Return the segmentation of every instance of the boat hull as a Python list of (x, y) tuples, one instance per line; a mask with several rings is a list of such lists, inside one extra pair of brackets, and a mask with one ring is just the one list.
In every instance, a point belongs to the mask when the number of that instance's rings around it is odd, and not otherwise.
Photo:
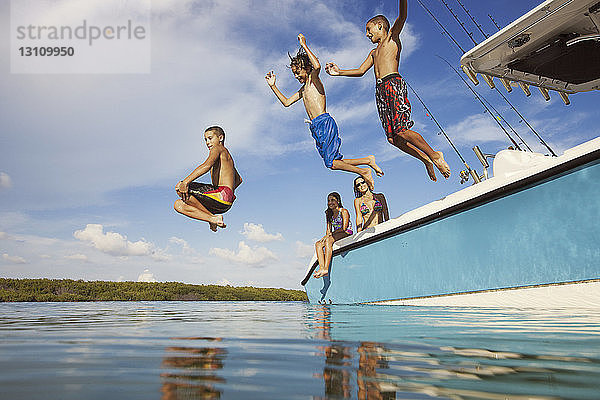
[(355, 241), (335, 251), (329, 275), (322, 279), (310, 278), (304, 282), (309, 301), (343, 304), (402, 300), (396, 304), (411, 304), (405, 300), (438, 297), (478, 292), (531, 287), (570, 282), (596, 280), (600, 278), (600, 231), (598, 224), (600, 213), (600, 172), (599, 149), (591, 153), (516, 181), (447, 208), (421, 219), (407, 223), (365, 241)]

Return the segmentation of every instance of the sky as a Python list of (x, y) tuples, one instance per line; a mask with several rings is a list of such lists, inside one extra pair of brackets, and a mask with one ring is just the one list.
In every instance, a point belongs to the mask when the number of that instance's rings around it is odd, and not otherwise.
[[(173, 282), (300, 289), (316, 242), (325, 232), (326, 194), (336, 190), (353, 216), (353, 174), (328, 170), (315, 150), (301, 102), (284, 109), (263, 79), (267, 71), (275, 71), (278, 86), (288, 97), (300, 88), (287, 66), (288, 54), (298, 50), (297, 33), (302, 33), (322, 64), (333, 60), (342, 68), (358, 67), (373, 47), (365, 35), (365, 21), (379, 13), (393, 21), (398, 13), (397, 1), (285, 0), (175, 0), (153, 1), (150, 11), (150, 66), (145, 73), (11, 73), (10, 0), (0, 0), (0, 53), (0, 205), (0, 277)], [(337, 120), (342, 140), (341, 153), (349, 159), (374, 154), (386, 176), (375, 179), (376, 191), (386, 194), (391, 218), (462, 189), (458, 172), (465, 168), (411, 91), (414, 128), (436, 149), (443, 151), (453, 173), (449, 180), (428, 181), (423, 164), (386, 143), (374, 101), (374, 79), (372, 70), (360, 78), (332, 77), (320, 72), (327, 94), (327, 111)], [(408, 20), (401, 35), (403, 47), (399, 71), (417, 91), (468, 163), (483, 173), (471, 148), (477, 144), (485, 153), (494, 153), (510, 145), (509, 140), (439, 55), (457, 67), (462, 54), (416, 1), (409, 0)], [(175, 184), (206, 159), (208, 152), (203, 140), (204, 128), (219, 124), (226, 132), (226, 143), (244, 180), (232, 209), (224, 215), (227, 228), (212, 233), (206, 223), (189, 219), (173, 211)], [(600, 95), (598, 91), (574, 94), (566, 107), (555, 92), (547, 103), (535, 89), (528, 99), (518, 88), (506, 95), (557, 153), (598, 136), (595, 113)], [(500, 0), (492, 2), (462, 1), (487, 34), (497, 31), (488, 13), (502, 28), (541, 2), (528, 0)], [(535, 152), (549, 153), (496, 93), (481, 83), (476, 89), (499, 110)], [(423, 1), (466, 50), (474, 44), (438, 0)], [(74, 2), (94, 16), (103, 1), (49, 0), (67, 12)], [(447, 1), (479, 43), (483, 38), (455, 0)], [(197, 181), (210, 182), (207, 175)]]

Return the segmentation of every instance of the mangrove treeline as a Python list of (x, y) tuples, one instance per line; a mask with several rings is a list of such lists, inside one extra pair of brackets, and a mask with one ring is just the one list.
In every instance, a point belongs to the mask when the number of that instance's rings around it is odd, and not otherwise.
[(59, 280), (49, 279), (16, 279), (0, 278), (0, 301), (7, 302), (92, 301), (308, 301), (304, 291), (273, 288), (239, 287), (210, 285), (196, 285), (174, 282), (134, 282), (88, 281), (63, 279)]

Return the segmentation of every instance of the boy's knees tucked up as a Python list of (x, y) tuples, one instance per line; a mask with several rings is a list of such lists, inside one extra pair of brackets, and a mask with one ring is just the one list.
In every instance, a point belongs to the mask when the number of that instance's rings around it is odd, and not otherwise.
[(177, 199), (179, 200), (176, 200), (173, 207), (174, 207), (174, 210), (180, 213), (182, 213), (183, 207), (185, 203), (181, 199)]
[(181, 199), (179, 199), (175, 201), (174, 206), (173, 206), (175, 211), (181, 214), (187, 215), (187, 213), (191, 207), (191, 206)]

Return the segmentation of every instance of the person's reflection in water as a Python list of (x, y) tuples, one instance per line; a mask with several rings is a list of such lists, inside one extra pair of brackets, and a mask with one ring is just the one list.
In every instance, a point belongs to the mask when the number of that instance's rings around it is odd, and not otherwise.
[[(325, 356), (325, 364), (322, 375), (325, 385), (325, 398), (353, 398), (352, 394), (353, 390), (352, 377), (356, 369), (357, 394), (356, 398), (360, 400), (387, 400), (396, 398), (397, 385), (387, 381), (389, 377), (385, 377), (378, 370), (386, 370), (390, 368), (387, 357), (388, 351), (382, 344), (374, 342), (361, 342), (358, 347), (341, 342), (333, 341), (331, 337), (332, 322), (331, 317), (332, 311), (329, 305), (320, 305), (313, 308), (315, 312), (309, 319), (315, 322), (308, 325), (316, 331), (315, 338), (327, 341), (326, 345), (319, 348)], [(355, 369), (354, 361), (358, 357), (358, 368)], [(319, 373), (314, 376), (321, 376)]]
[(323, 371), (323, 377), (325, 384), (325, 391), (326, 395), (344, 398), (351, 398), (351, 376), (352, 356), (350, 347), (332, 343), (330, 346), (326, 346), (324, 350), (326, 358), (325, 362), (326, 364)]
[[(214, 383), (226, 383), (224, 379), (213, 372), (223, 368), (223, 360), (227, 354), (226, 349), (215, 347), (192, 347), (172, 346), (164, 349), (171, 354), (163, 359), (162, 367), (171, 371), (161, 373), (162, 383), (162, 400), (183, 399), (219, 399), (222, 392), (214, 387)], [(190, 337), (188, 338), (172, 338), (176, 340), (189, 340), (220, 341), (222, 338), (206, 338)]]
[[(351, 380), (352, 352), (350, 348), (339, 343), (331, 342), (326, 345), (319, 348), (325, 356), (325, 364), (322, 375), (325, 385), (325, 393), (327, 397), (331, 396), (335, 398), (351, 398)], [(331, 323), (330, 316), (331, 314), (329, 306), (323, 305), (318, 308), (314, 319), (317, 323), (313, 326), (317, 331), (316, 336), (317, 338), (331, 341), (330, 335)]]
[(386, 385), (384, 381), (378, 375), (377, 369), (388, 369), (389, 367), (386, 357), (387, 350), (381, 344), (373, 342), (361, 342), (357, 350), (359, 357), (359, 366), (357, 372), (357, 383), (358, 389), (357, 398), (360, 400), (387, 400), (396, 398), (396, 392), (394, 385)]

